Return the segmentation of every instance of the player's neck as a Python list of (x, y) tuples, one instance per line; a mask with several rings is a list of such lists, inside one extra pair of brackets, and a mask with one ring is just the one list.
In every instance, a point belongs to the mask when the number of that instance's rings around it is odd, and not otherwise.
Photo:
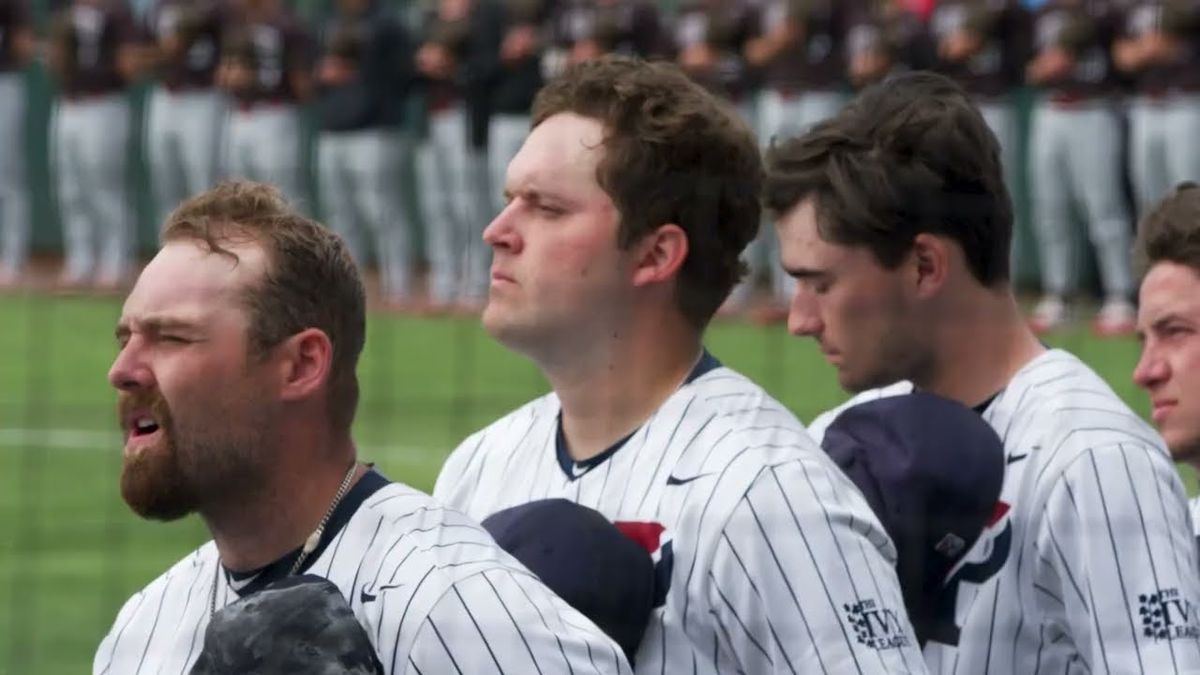
[(936, 358), (925, 381), (916, 383), (924, 389), (971, 406), (986, 400), (1005, 387), (1020, 369), (1043, 352), (1045, 348), (1030, 331), (1013, 297), (1006, 291), (985, 291), (963, 300), (937, 329)]
[[(271, 469), (270, 483), (251, 495), (206, 509), (201, 514), (212, 535), (223, 564), (233, 571), (247, 571), (261, 568), (302, 546), (324, 518), (334, 500), (350, 466), (353, 448), (347, 438), (349, 453), (331, 452), (320, 462), (283, 462)], [(367, 471), (367, 467), (356, 464), (351, 486)]]
[(593, 347), (591, 356), (578, 358), (571, 364), (542, 369), (561, 402), (563, 429), (570, 456), (577, 461), (583, 461), (599, 454), (640, 426), (678, 389), (696, 364), (702, 349), (700, 341), (691, 329), (679, 325), (673, 330), (664, 326), (657, 332), (646, 330), (641, 335), (614, 336)]

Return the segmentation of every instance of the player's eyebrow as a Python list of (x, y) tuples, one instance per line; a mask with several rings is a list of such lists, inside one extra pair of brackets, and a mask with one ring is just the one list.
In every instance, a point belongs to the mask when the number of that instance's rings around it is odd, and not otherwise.
[(118, 340), (128, 337), (132, 332), (135, 325), (142, 332), (153, 334), (160, 334), (166, 332), (173, 332), (194, 333), (200, 328), (200, 322), (177, 317), (161, 316), (150, 316), (145, 318), (135, 319), (122, 319), (118, 321), (114, 334)]
[(784, 266), (785, 272), (791, 277), (798, 280), (811, 280), (829, 278), (830, 272), (826, 270), (803, 267), (792, 267)]

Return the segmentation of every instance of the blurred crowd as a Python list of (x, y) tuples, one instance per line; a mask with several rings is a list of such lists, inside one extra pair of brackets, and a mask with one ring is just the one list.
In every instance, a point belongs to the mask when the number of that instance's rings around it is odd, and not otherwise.
[[(675, 61), (693, 78), (729, 99), (768, 147), (771, 139), (799, 134), (833, 114), (857, 90), (901, 70), (930, 69), (951, 75), (971, 94), (1002, 147), (1011, 185), (1029, 184), (1030, 224), (1042, 294), (1030, 317), (1036, 329), (1050, 332), (1068, 320), (1080, 289), (1073, 229), (1083, 227), (1094, 253), (1102, 296), (1093, 327), (1103, 335), (1133, 331), (1135, 277), (1130, 252), (1135, 219), (1179, 181), (1200, 178), (1200, 0), (520, 0), (431, 0), (427, 2), (336, 0), (316, 17), (302, 15), (281, 0), (62, 0), (37, 20), (24, 0), (0, 0), (0, 285), (19, 283), (28, 256), (30, 220), (21, 139), (26, 66), (43, 63), (58, 90), (51, 121), (51, 161), (65, 244), (62, 285), (111, 288), (127, 283), (133, 270), (135, 239), (126, 174), (129, 135), (142, 133), (159, 220), (176, 203), (228, 175), (272, 182), (345, 237), (358, 261), (377, 268), (382, 297), (392, 305), (447, 311), (476, 309), (486, 296), (489, 261), (481, 230), (504, 206), (505, 172), (530, 126), (530, 107), (542, 83), (572, 63), (612, 51)], [(752, 272), (727, 303), (726, 312), (749, 311), (767, 320), (784, 317), (791, 284), (776, 263), (773, 228), (767, 226), (746, 256)], [(128, 91), (146, 79), (153, 82), (143, 129), (133, 128)], [(1020, 130), (1016, 93), (1031, 89), (1036, 93), (1029, 134)], [(311, 166), (301, 136), (307, 114), (318, 126)], [(409, 209), (399, 185), (414, 183), (416, 208)]]

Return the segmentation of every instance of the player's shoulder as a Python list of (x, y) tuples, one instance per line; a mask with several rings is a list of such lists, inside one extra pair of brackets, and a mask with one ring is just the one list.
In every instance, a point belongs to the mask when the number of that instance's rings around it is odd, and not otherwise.
[(866, 390), (856, 394), (841, 404), (816, 416), (807, 426), (809, 434), (818, 444), (822, 442), (825, 432), (835, 419), (844, 411), (860, 404), (892, 396), (900, 396), (911, 393), (914, 389), (913, 383), (906, 381), (900, 381), (887, 386)]
[(446, 464), (463, 463), (468, 464), (475, 459), (492, 452), (508, 452), (533, 428), (541, 424), (554, 423), (560, 411), (560, 406), (556, 394), (549, 393), (522, 405), (468, 436), (455, 448)]
[(438, 501), (426, 494), (404, 484), (392, 482), (379, 489), (362, 504), (354, 520), (354, 527), (362, 531), (371, 530), (370, 545), (364, 556), (391, 559), (420, 574), (433, 573), (444, 575), (449, 582), (492, 569), (523, 570), (494, 541), (484, 528), (461, 512)]
[(186, 595), (175, 591), (180, 588), (189, 588), (196, 583), (210, 584), (217, 557), (217, 550), (214, 542), (210, 540), (176, 562), (128, 599), (121, 609), (114, 625), (133, 623), (136, 617), (146, 612), (155, 612), (160, 605), (163, 597), (169, 594)]
[(1118, 444), (1142, 445), (1165, 453), (1161, 440), (1147, 422), (1135, 413), (1095, 371), (1069, 352), (1055, 349), (1047, 351), (1022, 368), (986, 409), (985, 417), (1009, 445), (1022, 438), (1048, 449), (1059, 447), (1076, 452)]

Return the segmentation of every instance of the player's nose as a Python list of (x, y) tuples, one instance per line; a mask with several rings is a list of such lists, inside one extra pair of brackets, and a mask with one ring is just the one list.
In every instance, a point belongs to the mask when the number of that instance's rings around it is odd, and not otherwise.
[(507, 205), (489, 224), (484, 230), (482, 235), (484, 242), (494, 249), (504, 249), (514, 253), (519, 252), (521, 245), (521, 239), (515, 227), (515, 220), (517, 207), (515, 199)]
[(149, 365), (142, 357), (142, 353), (134, 337), (120, 351), (112, 364), (108, 373), (108, 380), (111, 386), (120, 391), (127, 391), (152, 386), (154, 381), (153, 373)]
[(799, 337), (809, 337), (818, 335), (823, 329), (823, 324), (816, 304), (802, 288), (797, 288), (790, 303), (788, 315), (788, 330), (791, 335)]
[(1169, 366), (1164, 358), (1153, 348), (1145, 346), (1133, 371), (1132, 378), (1136, 385), (1146, 390), (1151, 390), (1169, 379), (1170, 371)]

